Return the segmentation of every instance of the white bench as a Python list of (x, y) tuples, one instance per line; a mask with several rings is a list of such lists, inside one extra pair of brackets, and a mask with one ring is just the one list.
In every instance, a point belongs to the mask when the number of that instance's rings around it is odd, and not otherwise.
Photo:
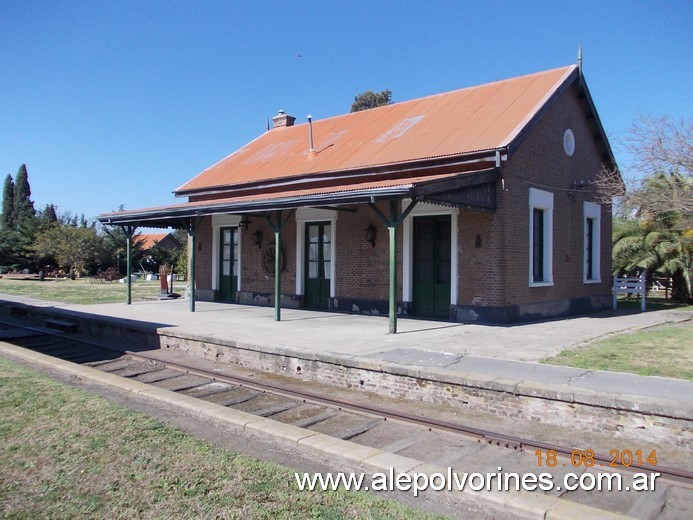
[(617, 310), (617, 300), (618, 294), (636, 294), (640, 295), (641, 301), (641, 311), (645, 311), (646, 301), (646, 279), (644, 270), (638, 278), (620, 278), (614, 275), (612, 292), (613, 298), (613, 310)]

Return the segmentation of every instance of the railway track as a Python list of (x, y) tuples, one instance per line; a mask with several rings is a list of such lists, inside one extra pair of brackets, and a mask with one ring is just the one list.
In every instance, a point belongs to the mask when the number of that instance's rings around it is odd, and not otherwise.
[[(565, 446), (548, 445), (534, 440), (403, 413), (397, 410), (365, 405), (276, 384), (259, 382), (240, 375), (221, 374), (179, 362), (164, 361), (146, 353), (120, 349), (73, 335), (17, 323), (0, 321), (0, 339), (34, 351), (207, 401), (360, 444), (411, 457), (438, 466), (452, 467), (454, 471), (496, 472), (501, 466), (505, 472), (526, 473), (548, 471), (557, 479), (569, 472), (579, 474), (599, 470), (631, 475), (636, 472), (658, 473), (659, 492), (656, 496), (662, 507), (652, 506), (653, 495), (632, 493), (629, 500), (618, 499), (617, 511), (638, 518), (655, 518), (651, 512), (666, 510), (667, 500), (690, 500), (693, 496), (693, 472), (662, 466), (649, 456), (632, 457), (613, 467), (613, 454), (584, 453)], [(549, 495), (594, 505), (594, 497), (579, 491), (563, 492), (549, 491)], [(613, 511), (599, 501), (597, 507)]]

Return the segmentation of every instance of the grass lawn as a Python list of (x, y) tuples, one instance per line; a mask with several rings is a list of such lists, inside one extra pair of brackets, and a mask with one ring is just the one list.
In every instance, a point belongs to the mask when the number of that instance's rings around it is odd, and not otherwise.
[(543, 363), (589, 369), (625, 372), (649, 376), (663, 376), (693, 381), (693, 320), (682, 323), (658, 326), (634, 333), (620, 335), (571, 350), (565, 350), (555, 357), (544, 360)]
[[(646, 301), (646, 311), (652, 311), (673, 309), (678, 310), (693, 310), (693, 305), (689, 305), (667, 300), (661, 294), (650, 294), (648, 293)], [(629, 310), (639, 312), (641, 304), (639, 298), (627, 298), (624, 296), (619, 296), (618, 303), (618, 310)]]
[(363, 492), (299, 492), (292, 471), (275, 464), (262, 462), (206, 443), (146, 415), (128, 410), (86, 392), (70, 387), (0, 358), (0, 517), (7, 518), (386, 518), (435, 518), (391, 501)]
[[(127, 285), (118, 282), (104, 283), (93, 283), (90, 278), (83, 278), (75, 280), (63, 279), (47, 279), (43, 282), (36, 280), (23, 280), (0, 278), (0, 293), (25, 296), (43, 300), (68, 303), (85, 304), (112, 303), (125, 302), (127, 298)], [(142, 281), (138, 280), (132, 283), (132, 296), (133, 302), (143, 297), (157, 297), (160, 293), (160, 281)], [(186, 282), (174, 282), (174, 292), (184, 294)]]

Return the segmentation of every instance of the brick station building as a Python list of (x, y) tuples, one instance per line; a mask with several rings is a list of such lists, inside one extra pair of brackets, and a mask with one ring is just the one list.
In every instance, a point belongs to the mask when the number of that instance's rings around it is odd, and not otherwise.
[(277, 307), (289, 307), (372, 314), (391, 314), (391, 327), (397, 316), (418, 316), (464, 322), (507, 323), (576, 314), (610, 306), (612, 207), (601, 203), (594, 182), (603, 166), (615, 170), (616, 163), (579, 66), (570, 66), (301, 124), (283, 111), (273, 118), (274, 127), (175, 190), (186, 202), (165, 207), (123, 211), (99, 216), (103, 224), (121, 225), (131, 232), (138, 226), (182, 227), (190, 230), (193, 288), (192, 311), (195, 299)]

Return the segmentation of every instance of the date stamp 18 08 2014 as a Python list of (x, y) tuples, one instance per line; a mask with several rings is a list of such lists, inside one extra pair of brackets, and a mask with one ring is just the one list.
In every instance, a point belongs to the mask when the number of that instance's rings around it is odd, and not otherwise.
[(560, 465), (565, 467), (569, 464), (573, 467), (592, 467), (596, 466), (617, 468), (622, 467), (630, 467), (634, 466), (641, 467), (645, 465), (655, 468), (657, 464), (657, 454), (655, 449), (649, 451), (624, 449), (624, 450), (613, 449), (609, 451), (609, 460), (605, 462), (596, 459), (595, 453), (592, 449), (582, 450), (576, 449), (571, 452), (569, 458), (569, 463), (559, 463), (558, 452), (550, 449), (546, 450), (539, 449), (534, 452), (537, 458), (537, 466), (555, 467)]

